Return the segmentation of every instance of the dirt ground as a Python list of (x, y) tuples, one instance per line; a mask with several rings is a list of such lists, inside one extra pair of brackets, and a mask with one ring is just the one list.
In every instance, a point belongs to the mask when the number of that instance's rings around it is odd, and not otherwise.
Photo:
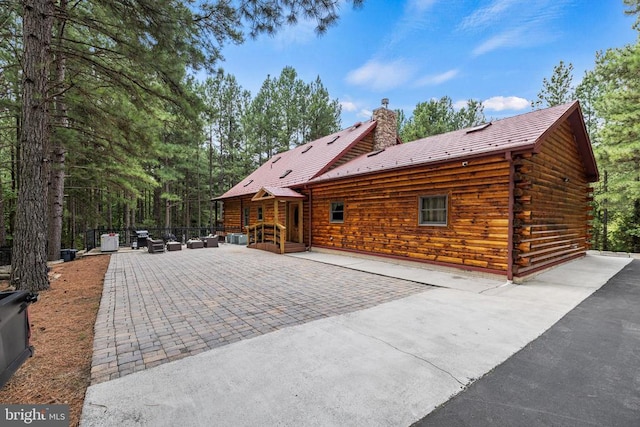
[[(26, 361), (10, 380), (0, 391), (0, 403), (11, 404), (70, 404), (70, 426), (78, 426), (86, 389), (90, 383), (90, 376), (95, 322), (102, 292), (104, 278), (109, 262), (110, 256), (106, 255), (80, 257), (73, 261), (54, 265), (50, 271), (51, 286), (49, 290), (40, 292), (40, 299), (29, 307), (29, 316), (31, 327), (31, 343), (35, 348), (35, 355)], [(0, 284), (0, 289), (4, 288), (4, 284)]]

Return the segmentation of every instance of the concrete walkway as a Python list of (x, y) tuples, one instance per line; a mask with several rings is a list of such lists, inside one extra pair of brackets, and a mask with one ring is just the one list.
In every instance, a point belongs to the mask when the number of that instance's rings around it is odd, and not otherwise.
[[(428, 269), (410, 270), (413, 281), (394, 279), (406, 275), (409, 267), (377, 261), (370, 267), (385, 276), (325, 264), (351, 265), (353, 259), (318, 253), (305, 254), (308, 260), (225, 246), (218, 251), (210, 249), (152, 255), (144, 253), (113, 255), (100, 314), (114, 313), (111, 323), (116, 337), (126, 325), (116, 320), (124, 310), (104, 309), (125, 299), (125, 289), (135, 288), (144, 274), (153, 287), (167, 294), (163, 301), (181, 297), (195, 277), (204, 284), (191, 295), (190, 302), (209, 288), (205, 301), (214, 304), (249, 304), (272, 287), (279, 288), (275, 301), (287, 295), (290, 303), (280, 311), (318, 305), (344, 304), (340, 308), (319, 312), (314, 308), (315, 318), (301, 316), (297, 323), (276, 322), (273, 332), (237, 340), (190, 357), (149, 366), (136, 373), (114, 371), (120, 378), (92, 385), (87, 392), (82, 419), (82, 425), (190, 425), (252, 425), (409, 425), (421, 418), (532, 341), (626, 265), (631, 259), (590, 256), (549, 271), (522, 285), (510, 285), (502, 281), (450, 273), (448, 278)], [(172, 292), (161, 269), (151, 275), (148, 262), (160, 260), (166, 271), (174, 254), (181, 254), (181, 270), (173, 280), (181, 280)], [(187, 263), (196, 253), (223, 258), (201, 267), (202, 260)], [(206, 305), (192, 310), (191, 316), (207, 316), (219, 307)], [(218, 285), (233, 289), (225, 303), (219, 303)], [(268, 304), (258, 305), (249, 317), (275, 309)], [(263, 285), (244, 294), (239, 290), (254, 283)], [(303, 289), (310, 286), (315, 297), (308, 301)], [(149, 318), (166, 318), (168, 313), (147, 313)], [(129, 258), (138, 259), (125, 268), (122, 263)], [(342, 304), (344, 289), (351, 302)], [(428, 288), (415, 281), (442, 286)], [(137, 328), (134, 320), (127, 333)], [(362, 289), (353, 295), (349, 288)], [(129, 313), (139, 312), (130, 305)]]

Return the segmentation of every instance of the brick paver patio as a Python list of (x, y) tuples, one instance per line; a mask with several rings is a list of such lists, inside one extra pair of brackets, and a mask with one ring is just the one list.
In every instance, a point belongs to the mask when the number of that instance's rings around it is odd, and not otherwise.
[(105, 278), (103, 294), (95, 328), (94, 351), (91, 371), (93, 384), (105, 381), (241, 340), (318, 319), (360, 310), (430, 289), (428, 286), (291, 257), (226, 244), (218, 248), (188, 249), (151, 255), (144, 250), (117, 253), (113, 255)]

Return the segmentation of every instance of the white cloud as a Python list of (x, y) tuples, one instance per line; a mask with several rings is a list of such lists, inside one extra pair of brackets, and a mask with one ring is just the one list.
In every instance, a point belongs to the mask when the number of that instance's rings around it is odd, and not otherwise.
[(483, 101), (483, 105), (486, 110), (491, 111), (516, 110), (522, 110), (530, 106), (530, 101), (526, 100), (526, 99), (514, 96), (502, 97), (504, 96), (495, 96)]
[(342, 110), (348, 112), (352, 112), (356, 111), (358, 107), (357, 106), (354, 102), (350, 101), (341, 101), (340, 104), (342, 108)]
[(371, 118), (373, 113), (371, 110), (365, 109), (361, 109), (357, 114), (357, 116), (358, 118), (367, 119), (367, 120)]
[(480, 33), (487, 38), (472, 51), (473, 56), (478, 56), (502, 48), (526, 47), (544, 44), (552, 41), (560, 30), (555, 28), (554, 23), (565, 11), (564, 5), (571, 0), (539, 0), (523, 5), (521, 0), (493, 0), (488, 6), (479, 8), (462, 20), (458, 26), (458, 30)]
[(437, 0), (411, 0), (407, 3), (405, 15), (411, 16), (415, 13), (423, 13), (430, 9)]
[(503, 12), (507, 12), (510, 7), (520, 2), (517, 0), (497, 0), (487, 6), (477, 9), (470, 15), (464, 18), (458, 27), (463, 30), (475, 29), (481, 27), (485, 27), (490, 26), (497, 21), (501, 20)]
[(459, 69), (453, 69), (439, 74), (426, 76), (418, 80), (416, 84), (418, 86), (433, 85), (437, 85), (443, 83), (452, 79), (456, 77), (459, 73)]
[(512, 29), (499, 34), (490, 38), (475, 48), (472, 52), (474, 56), (479, 56), (497, 49), (505, 47), (514, 47), (522, 44), (524, 36), (522, 29)]
[(351, 71), (347, 74), (346, 81), (351, 84), (362, 86), (367, 86), (374, 90), (382, 91), (398, 87), (403, 85), (410, 79), (414, 72), (414, 68), (404, 60), (400, 59), (395, 61), (383, 62), (376, 60), (371, 60), (359, 68)]

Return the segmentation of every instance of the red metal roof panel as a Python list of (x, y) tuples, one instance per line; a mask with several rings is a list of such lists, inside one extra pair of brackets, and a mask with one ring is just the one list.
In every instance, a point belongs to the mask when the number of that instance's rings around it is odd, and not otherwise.
[(376, 121), (366, 121), (335, 133), (275, 155), (247, 177), (221, 196), (216, 198), (218, 200), (245, 195), (254, 194), (264, 187), (273, 187), (284, 188), (302, 185), (309, 181), (329, 165), (336, 161), (350, 148), (375, 128)]
[(578, 108), (578, 104), (575, 102), (494, 121), (488, 126), (470, 131), (472, 129), (464, 129), (430, 137), (399, 145), (392, 146), (375, 155), (364, 154), (312, 180), (316, 182), (370, 173), (378, 171), (409, 167), (458, 159), (463, 159), (510, 151), (534, 149), (540, 138), (561, 119)]

